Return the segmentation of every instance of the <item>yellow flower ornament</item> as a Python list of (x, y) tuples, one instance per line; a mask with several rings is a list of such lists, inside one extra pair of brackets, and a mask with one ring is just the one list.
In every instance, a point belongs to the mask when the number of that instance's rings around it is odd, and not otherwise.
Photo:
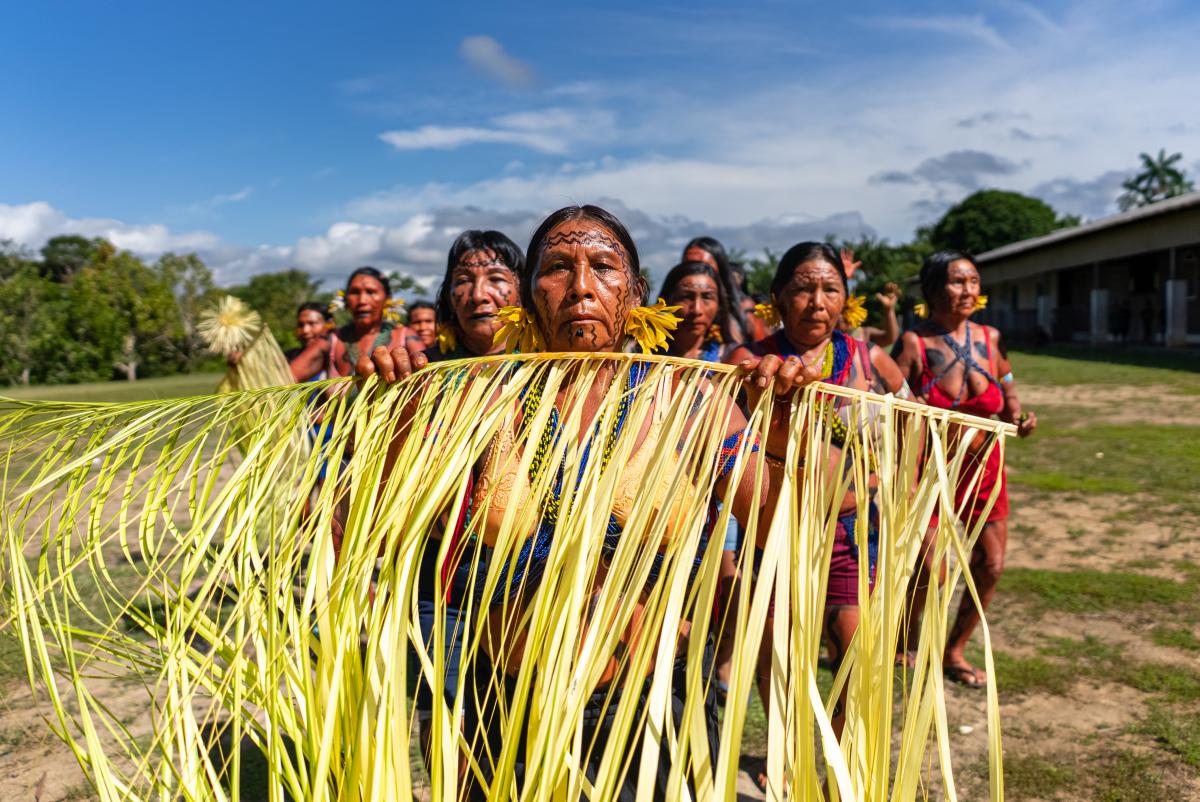
[(524, 308), (520, 306), (505, 306), (498, 309), (497, 316), (502, 322), (502, 326), (494, 335), (493, 344), (503, 343), (506, 353), (532, 353), (541, 350), (542, 344), (540, 336), (535, 325)]
[(679, 310), (680, 306), (668, 306), (663, 298), (659, 298), (655, 306), (642, 306), (632, 310), (623, 330), (637, 341), (643, 353), (650, 353), (665, 348), (682, 318), (673, 313)]
[(781, 324), (781, 320), (778, 311), (774, 305), (770, 303), (764, 304), (756, 304), (754, 308), (754, 315), (764, 322), (769, 327), (776, 327)]
[(865, 307), (866, 296), (857, 296), (850, 296), (845, 303), (842, 315), (844, 321), (851, 329), (855, 329), (863, 325), (867, 317), (867, 311)]
[(928, 317), (928, 306), (924, 303), (918, 303), (913, 306), (913, 311), (916, 316), (923, 319)]
[(437, 327), (436, 338), (436, 343), (440, 353), (445, 354), (453, 352), (457, 346), (457, 338), (453, 327), (448, 324), (443, 324)]
[(988, 303), (988, 296), (984, 294), (980, 294), (977, 298), (974, 309), (978, 311), (982, 310), (986, 308)]

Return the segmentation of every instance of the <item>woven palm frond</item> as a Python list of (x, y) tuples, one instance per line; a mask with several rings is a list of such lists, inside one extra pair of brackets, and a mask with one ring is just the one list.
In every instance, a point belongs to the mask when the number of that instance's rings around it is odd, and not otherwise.
[[(21, 642), (31, 683), (102, 798), (408, 799), (423, 770), (413, 736), (413, 688), (426, 684), (433, 696), (427, 793), (441, 801), (473, 792), (492, 801), (525, 798), (609, 800), (630, 783), (646, 798), (733, 799), (750, 694), (764, 641), (771, 646), (767, 771), (771, 798), (882, 800), (916, 798), (934, 782), (955, 798), (940, 665), (955, 584), (975, 590), (959, 566), (925, 601), (918, 660), (902, 705), (894, 705), (895, 655), (907, 588), (931, 515), (942, 510), (933, 549), (964, 564), (979, 530), (958, 531), (949, 514), (975, 431), (991, 434), (988, 448), (1003, 448), (1005, 425), (824, 385), (805, 388), (794, 402), (786, 468), (769, 489), (753, 466), (751, 441), (772, 412), (769, 395), (752, 413), (742, 444), (731, 455), (721, 451), (740, 378), (726, 367), (662, 357), (527, 355), (439, 363), (390, 388), (370, 385), (352, 406), (336, 393), (323, 412), (330, 436), (305, 455), (274, 433), (305, 426), (313, 385), (130, 405), (0, 403), (2, 582), (8, 631)], [(876, 588), (868, 594), (867, 560), (860, 560), (861, 625), (828, 695), (815, 683), (834, 522), (852, 492), (864, 522), (875, 504), (879, 529)], [(763, 510), (746, 517), (738, 605), (718, 605), (722, 532), (731, 509)], [(711, 752), (712, 642), (733, 637), (735, 658), (717, 750)], [(104, 702), (114, 677), (145, 687), (147, 721), (136, 726)], [(1000, 732), (990, 644), (985, 627), (992, 799), (1001, 799)], [(432, 631), (420, 628), (418, 596), (425, 560), (435, 565)], [(461, 634), (463, 664), (455, 686), (447, 688), (444, 643)], [(265, 789), (243, 788), (243, 766), (264, 765)], [(845, 687), (845, 729), (835, 738), (829, 715)], [(248, 430), (240, 420), (253, 405), (265, 410), (263, 425)], [(461, 631), (446, 626), (448, 589), (453, 591)], [(581, 414), (589, 389), (600, 401), (594, 424)], [(845, 448), (833, 448), (834, 427), (844, 432)], [(322, 464), (327, 477), (309, 500)]]

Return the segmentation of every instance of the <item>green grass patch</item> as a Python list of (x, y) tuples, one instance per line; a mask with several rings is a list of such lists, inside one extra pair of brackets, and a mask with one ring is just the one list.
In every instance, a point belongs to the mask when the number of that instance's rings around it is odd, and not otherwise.
[(1076, 779), (1075, 770), (1071, 765), (1039, 756), (1010, 754), (1005, 757), (1003, 766), (1006, 796), (1012, 800), (1029, 799), (1048, 799), (1054, 797), (1058, 792), (1075, 784)]
[(1151, 736), (1161, 746), (1178, 757), (1185, 763), (1193, 768), (1200, 769), (1200, 711), (1192, 711), (1188, 714), (1182, 714), (1175, 710), (1159, 705), (1154, 705), (1147, 716), (1131, 728), (1132, 732)]
[(1167, 788), (1156, 766), (1157, 762), (1153, 756), (1140, 754), (1125, 750), (1111, 753), (1089, 763), (1087, 774), (1093, 793), (1088, 798), (1100, 802), (1175, 802), (1177, 795)]
[[(1158, 663), (1134, 663), (1123, 665), (1119, 664), (1112, 667), (1111, 677), (1142, 692), (1165, 696), (1168, 700), (1176, 702), (1200, 702), (1200, 673), (1193, 669), (1181, 666)], [(1100, 670), (1099, 674), (1104, 677), (1108, 672)]]
[[(1078, 675), (1076, 669), (1069, 665), (1039, 656), (1024, 658), (993, 651), (993, 657), (998, 691), (1006, 696), (1013, 695), (1022, 695), (1033, 692), (1044, 692), (1055, 695), (1063, 695), (1069, 691)], [(976, 664), (982, 664), (981, 658)]]
[(1200, 640), (1192, 630), (1186, 628), (1158, 626), (1151, 633), (1151, 638), (1156, 645), (1189, 651), (1200, 651)]
[(1046, 569), (1012, 568), (1002, 575), (1000, 587), (1002, 593), (1023, 596), (1039, 611), (1056, 610), (1075, 613), (1101, 611), (1113, 609), (1133, 609), (1147, 605), (1173, 606), (1194, 599), (1198, 590), (1193, 582), (1179, 582), (1159, 577), (1120, 571), (1107, 572), (1094, 570), (1060, 571)]
[(0, 387), (0, 396), (27, 401), (39, 400), (77, 402), (127, 402), (154, 399), (214, 394), (223, 374), (209, 372), (185, 374), (146, 379), (133, 382), (119, 381), (76, 384), (72, 385), (42, 385), (27, 387)]
[(1200, 358), (1193, 354), (1162, 351), (1133, 352), (1126, 350), (1114, 350), (1061, 346), (1037, 351), (1010, 351), (1009, 355), (1018, 381), (1042, 385), (1073, 385), (1082, 384), (1105, 385), (1171, 385), (1184, 392), (1200, 393)]
[(1049, 411), (1039, 417), (1039, 428), (1035, 438), (1012, 445), (1007, 451), (1012, 481), (1026, 487), (1047, 492), (1076, 492), (1088, 494), (1146, 494), (1165, 506), (1200, 516), (1200, 494), (1195, 493), (1195, 476), (1200, 473), (1200, 426), (1148, 424), (1103, 424), (1079, 426), (1080, 418)]

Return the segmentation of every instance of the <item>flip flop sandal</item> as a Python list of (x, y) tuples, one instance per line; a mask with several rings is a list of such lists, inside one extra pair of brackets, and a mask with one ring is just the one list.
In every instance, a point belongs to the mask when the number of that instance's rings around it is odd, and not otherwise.
[(960, 665), (945, 666), (943, 672), (945, 677), (955, 683), (960, 684), (966, 687), (977, 689), (986, 688), (986, 678), (980, 679), (980, 673), (977, 668), (966, 664), (958, 664)]

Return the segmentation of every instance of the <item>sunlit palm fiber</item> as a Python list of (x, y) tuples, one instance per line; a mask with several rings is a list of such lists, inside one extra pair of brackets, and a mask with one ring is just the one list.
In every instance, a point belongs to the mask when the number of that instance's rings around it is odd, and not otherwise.
[[(462, 791), (457, 768), (463, 754), (492, 799), (611, 799), (627, 772), (641, 780), (639, 797), (650, 799), (660, 753), (670, 757), (672, 798), (732, 799), (757, 653), (774, 599), (772, 687), (768, 734), (769, 795), (803, 799), (831, 796), (854, 800), (920, 799), (936, 765), (947, 798), (955, 799), (940, 666), (957, 568), (926, 604), (918, 663), (902, 705), (893, 708), (894, 656), (907, 585), (931, 512), (950, 508), (969, 438), (952, 436), (954, 426), (1005, 434), (1012, 427), (823, 385), (803, 391), (795, 406), (788, 464), (806, 463), (777, 477), (781, 502), (772, 518), (750, 522), (746, 543), (764, 542), (757, 583), (743, 583), (732, 632), (737, 647), (717, 761), (708, 759), (703, 703), (712, 683), (703, 658), (705, 641), (719, 629), (713, 617), (722, 536), (698, 551), (737, 375), (710, 364), (655, 357), (539, 355), (441, 363), (347, 408), (340, 396), (329, 402), (330, 443), (307, 455), (279, 433), (303, 426), (312, 386), (127, 405), (8, 404), (2, 409), (5, 600), (34, 685), (103, 798), (237, 799), (243, 761), (265, 757), (271, 799), (386, 799), (407, 796), (414, 782), (411, 687), (418, 680), (434, 686), (433, 753), (429, 768), (433, 799), (453, 799)], [(875, 471), (880, 522), (878, 584), (870, 597), (862, 559), (862, 625), (828, 697), (815, 685), (825, 588), (837, 511), (847, 490), (859, 491), (858, 543), (866, 550), (867, 476)], [(435, 647), (425, 652), (416, 618), (416, 580), (424, 548), (474, 566), (459, 685), (443, 705), (443, 625), (434, 628)], [(553, 542), (540, 577), (488, 615), (480, 599), (506, 596), (503, 569), (535, 528), (559, 464), (565, 477)], [(605, 471), (600, 456), (619, 410), (625, 382), (610, 382), (593, 430), (582, 431), (577, 405), (606, 362), (622, 376), (635, 358), (651, 365), (630, 402)], [(542, 384), (542, 402), (513, 446), (489, 455), (518, 479), (508, 503), (497, 497), (497, 483), (469, 482), (469, 474), (501, 433), (514, 432), (524, 390)], [(152, 735), (125, 729), (126, 712), (105, 708), (99, 677), (132, 676), (145, 683)], [(589, 696), (605, 688), (617, 722), (590, 775), (581, 721)], [(615, 549), (606, 554), (600, 544), (624, 477), (638, 461), (645, 464)], [(531, 489), (523, 484), (559, 387), (562, 429)], [(854, 444), (844, 452), (830, 447), (831, 427), (817, 409), (817, 392), (838, 397)], [(935, 548), (963, 565), (978, 531), (959, 532), (943, 513)], [(989, 678), (992, 798), (1002, 798), (997, 699)], [(469, 491), (476, 497), (464, 537), (430, 540), (443, 518), (455, 519)], [(469, 683), (467, 667), (493, 663), (512, 673), (508, 686)], [(468, 724), (472, 708), (491, 718), (503, 736), (495, 750)], [(839, 745), (828, 719), (842, 685), (848, 688), (847, 723)], [(479, 534), (492, 504), (497, 506), (494, 550), (482, 569)], [(670, 700), (676, 659), (687, 669), (682, 717), (675, 721)], [(508, 653), (505, 639), (518, 629), (527, 635), (521, 660)], [(641, 636), (617, 649), (640, 603)], [(322, 459), (329, 470), (306, 515), (303, 511)], [(330, 530), (335, 516), (345, 523), (340, 555), (335, 557)], [(759, 431), (770, 412), (769, 398), (753, 411), (750, 427)], [(748, 467), (744, 448), (731, 471), (734, 485)], [(244, 427), (246, 409), (262, 410), (261, 426)], [(754, 562), (749, 544), (739, 556), (745, 576)], [(594, 442), (584, 470), (582, 444), (594, 430)]]

